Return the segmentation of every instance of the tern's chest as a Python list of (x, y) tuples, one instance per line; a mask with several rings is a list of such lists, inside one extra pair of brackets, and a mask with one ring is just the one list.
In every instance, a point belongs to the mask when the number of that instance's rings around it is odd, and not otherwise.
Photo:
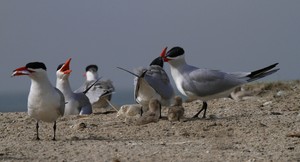
[(60, 98), (59, 94), (51, 92), (30, 92), (28, 98), (28, 107), (31, 108), (44, 108), (44, 109), (48, 107), (53, 107), (57, 108), (59, 106), (60, 102)]
[(175, 83), (177, 88), (180, 92), (181, 93), (186, 96), (188, 95), (186, 94), (184, 89), (183, 88), (183, 83), (185, 79), (188, 79), (184, 77), (187, 77), (182, 74), (184, 73), (181, 73), (178, 69), (172, 68), (171, 69), (171, 74)]

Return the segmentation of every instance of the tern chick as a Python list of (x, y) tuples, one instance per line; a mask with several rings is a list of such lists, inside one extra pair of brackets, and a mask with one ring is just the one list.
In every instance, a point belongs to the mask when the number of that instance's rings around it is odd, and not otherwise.
[(149, 110), (147, 112), (143, 113), (142, 117), (137, 120), (137, 125), (142, 125), (147, 124), (153, 122), (158, 122), (161, 116), (161, 106), (160, 102), (156, 99), (151, 99), (149, 102)]
[(168, 108), (168, 112), (167, 116), (169, 121), (180, 121), (180, 119), (182, 119), (184, 115), (184, 109), (182, 105), (182, 98), (179, 96), (175, 96), (175, 103), (171, 106)]

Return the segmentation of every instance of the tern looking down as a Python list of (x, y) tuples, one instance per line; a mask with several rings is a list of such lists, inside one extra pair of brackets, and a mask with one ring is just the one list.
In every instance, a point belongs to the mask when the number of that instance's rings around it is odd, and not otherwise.
[[(164, 106), (169, 106), (174, 96), (174, 90), (171, 84), (168, 76), (166, 72), (164, 71), (163, 66), (164, 63), (162, 57), (158, 57), (153, 60), (148, 68), (138, 68), (134, 69), (135, 73), (133, 73), (125, 69), (118, 67), (118, 68), (126, 71), (134, 75), (135, 76), (134, 81), (134, 95), (135, 101), (143, 106), (143, 108), (148, 108), (150, 99), (156, 99)], [(166, 50), (166, 47), (163, 51), (163, 54)]]
[(170, 66), (172, 76), (178, 90), (184, 95), (191, 99), (199, 99), (203, 102), (203, 106), (198, 113), (193, 116), (195, 119), (204, 110), (203, 118), (206, 118), (207, 101), (218, 98), (229, 97), (231, 92), (237, 87), (264, 77), (274, 73), (280, 69), (273, 69), (278, 63), (269, 66), (252, 72), (242, 72), (228, 73), (216, 70), (205, 69), (192, 66), (186, 63), (185, 58), (184, 52), (183, 48), (179, 47), (174, 47), (166, 53), (162, 53), (161, 56), (164, 60), (164, 62), (168, 62)]
[(59, 117), (64, 115), (65, 103), (65, 99), (61, 91), (54, 87), (53, 87), (48, 78), (45, 64), (41, 62), (29, 62), (26, 66), (18, 68), (14, 70), (12, 76), (17, 76), (26, 75), (30, 77), (31, 81), (31, 85), (28, 97), (28, 115), (36, 120), (36, 140), (40, 140), (38, 131), (39, 127), (39, 121), (50, 122), (54, 122), (53, 128), (54, 132), (52, 140), (55, 140), (56, 130), (56, 121)]

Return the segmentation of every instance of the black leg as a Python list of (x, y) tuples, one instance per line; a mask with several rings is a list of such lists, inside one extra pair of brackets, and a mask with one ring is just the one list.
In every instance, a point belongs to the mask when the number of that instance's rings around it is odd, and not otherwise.
[(56, 138), (56, 122), (55, 120), (53, 127), (54, 132), (53, 139), (51, 140), (55, 141), (56, 140), (55, 136)]
[(40, 140), (38, 131), (39, 127), (38, 120), (36, 123), (36, 140)]
[(201, 108), (197, 113), (197, 114), (194, 115), (193, 118), (197, 118), (200, 113), (204, 110), (203, 118), (206, 118), (207, 102), (203, 102), (202, 110)]
[(159, 105), (159, 109), (160, 113), (159, 111), (160, 114), (159, 119), (162, 119), (162, 117), (161, 113), (162, 109), (160, 102)]
[(207, 104), (207, 102), (203, 102), (204, 113), (202, 118), (206, 118)]

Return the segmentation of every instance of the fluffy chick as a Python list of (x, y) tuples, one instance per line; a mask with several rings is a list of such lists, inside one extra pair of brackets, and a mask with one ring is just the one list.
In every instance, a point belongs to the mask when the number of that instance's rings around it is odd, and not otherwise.
[(184, 109), (182, 105), (182, 98), (179, 96), (175, 96), (175, 103), (171, 106), (169, 107), (167, 116), (169, 121), (180, 121), (181, 117), (182, 119), (184, 114)]
[(149, 102), (149, 110), (142, 115), (142, 117), (137, 120), (137, 125), (142, 125), (147, 124), (153, 122), (158, 122), (161, 116), (161, 106), (160, 102), (156, 99), (151, 99)]

